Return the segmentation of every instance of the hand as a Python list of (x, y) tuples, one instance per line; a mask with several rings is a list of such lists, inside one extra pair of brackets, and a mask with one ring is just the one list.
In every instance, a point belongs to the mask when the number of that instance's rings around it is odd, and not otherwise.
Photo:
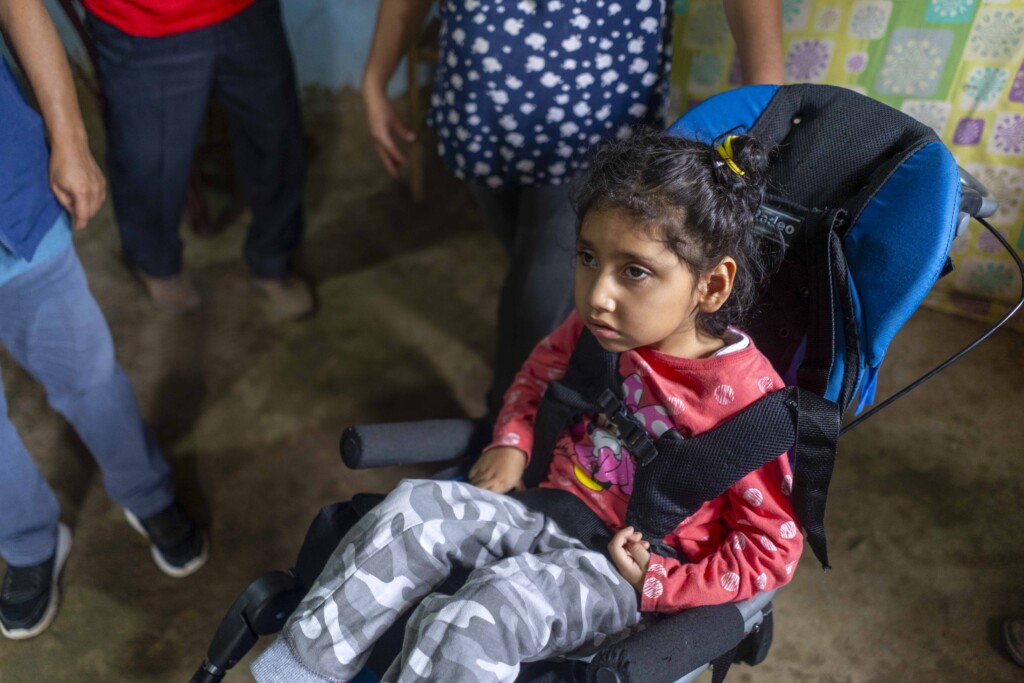
[(407, 160), (396, 144), (391, 134), (393, 130), (404, 142), (409, 143), (415, 141), (415, 134), (405, 126), (398, 116), (392, 103), (382, 88), (367, 87), (362, 91), (369, 131), (377, 152), (389, 174), (394, 177), (398, 176), (399, 169), (407, 164)]
[(521, 490), (525, 488), (522, 478), (527, 462), (527, 456), (524, 451), (513, 447), (502, 446), (488, 450), (478, 459), (469, 472), (469, 479), (471, 483), (481, 488), (500, 493), (505, 493), (513, 489)]
[(642, 535), (631, 527), (625, 527), (614, 535), (608, 547), (612, 561), (624, 579), (634, 587), (638, 593), (642, 591), (645, 578), (650, 561), (649, 542), (642, 539)]
[(84, 141), (74, 144), (54, 144), (51, 151), (49, 170), (50, 187), (59, 203), (71, 214), (74, 230), (82, 230), (101, 207), (106, 195), (106, 181), (87, 146)]

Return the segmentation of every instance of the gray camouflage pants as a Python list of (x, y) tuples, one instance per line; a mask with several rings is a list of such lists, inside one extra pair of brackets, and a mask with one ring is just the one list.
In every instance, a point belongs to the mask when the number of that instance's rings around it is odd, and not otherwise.
[[(405, 480), (347, 534), (275, 643), (253, 662), (252, 672), (259, 682), (347, 681), (359, 672), (375, 641), (409, 607), (419, 602), (407, 626), (402, 653), (384, 675), (382, 681), (514, 681), (521, 663), (566, 655), (585, 656), (604, 642), (626, 635), (640, 620), (637, 594), (605, 556), (584, 547), (579, 541), (565, 535), (555, 523), (512, 498), (455, 481)], [(452, 596), (432, 594), (456, 565), (472, 571), (464, 585)]]

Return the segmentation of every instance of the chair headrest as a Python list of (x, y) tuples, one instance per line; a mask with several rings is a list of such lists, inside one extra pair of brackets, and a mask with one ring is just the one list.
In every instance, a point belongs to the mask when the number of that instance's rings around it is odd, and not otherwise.
[[(894, 335), (916, 309), (943, 269), (956, 228), (961, 191), (956, 161), (932, 130), (904, 113), (845, 87), (805, 84), (788, 86), (748, 86), (716, 95), (697, 106), (669, 128), (668, 133), (710, 142), (729, 132), (750, 133), (776, 151), (768, 172), (770, 197), (807, 208), (842, 209), (848, 214), (840, 236), (849, 271), (849, 285), (854, 293), (862, 368), (877, 369)], [(836, 362), (842, 364), (842, 339), (836, 339)], [(839, 393), (831, 380), (827, 398)], [(841, 373), (833, 370), (832, 380), (839, 381)]]

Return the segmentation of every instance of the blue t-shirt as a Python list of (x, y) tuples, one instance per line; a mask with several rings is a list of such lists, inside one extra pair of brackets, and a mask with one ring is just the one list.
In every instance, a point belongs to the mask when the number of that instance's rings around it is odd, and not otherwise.
[(668, 75), (671, 58), (671, 13), (664, 0), (442, 0), (440, 7), (442, 26), (430, 121), (437, 134), (439, 155), (457, 176), (497, 187), (505, 185), (558, 184), (568, 181), (585, 164), (587, 152), (607, 138), (625, 135), (638, 124), (662, 125), (668, 100)]
[(0, 56), (0, 246), (17, 256), (27, 260), (31, 259), (39, 243), (51, 228), (62, 210), (49, 187), (49, 153), (44, 134), (44, 125), (38, 113), (29, 106), (5, 60)]

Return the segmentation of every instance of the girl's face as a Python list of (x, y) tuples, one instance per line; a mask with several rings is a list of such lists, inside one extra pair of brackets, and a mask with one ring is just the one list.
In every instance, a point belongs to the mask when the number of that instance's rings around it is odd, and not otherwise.
[(578, 239), (575, 278), (575, 301), (577, 312), (605, 350), (619, 353), (644, 345), (677, 357), (696, 358), (706, 356), (721, 347), (722, 342), (703, 333), (696, 325), (697, 311), (714, 312), (729, 297), (736, 263), (728, 256), (710, 272), (697, 276), (662, 242), (638, 228), (635, 217), (623, 209), (612, 207), (589, 211), (585, 216)]

